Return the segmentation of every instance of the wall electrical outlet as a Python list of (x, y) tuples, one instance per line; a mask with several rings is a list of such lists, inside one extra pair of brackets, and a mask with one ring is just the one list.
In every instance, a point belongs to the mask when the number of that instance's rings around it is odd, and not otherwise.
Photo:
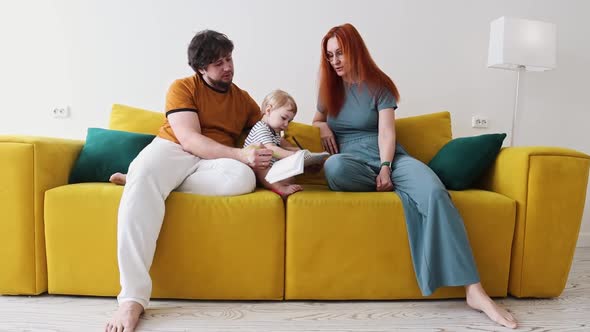
[(51, 113), (53, 118), (68, 118), (70, 115), (69, 105), (64, 107), (56, 107), (52, 108)]
[(489, 124), (488, 118), (487, 117), (479, 116), (473, 116), (472, 119), (472, 128), (488, 128)]

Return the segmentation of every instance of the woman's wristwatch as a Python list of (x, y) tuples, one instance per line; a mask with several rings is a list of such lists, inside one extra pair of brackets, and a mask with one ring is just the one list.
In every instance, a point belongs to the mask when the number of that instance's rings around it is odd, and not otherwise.
[(392, 162), (386, 161), (385, 161), (380, 164), (380, 168), (384, 167), (385, 166), (389, 167), (390, 173), (392, 172), (391, 163)]

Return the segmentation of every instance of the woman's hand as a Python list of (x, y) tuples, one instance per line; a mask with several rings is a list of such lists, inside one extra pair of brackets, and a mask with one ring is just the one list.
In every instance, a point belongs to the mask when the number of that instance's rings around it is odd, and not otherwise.
[(393, 184), (391, 180), (391, 170), (389, 166), (382, 166), (378, 175), (376, 179), (376, 191), (381, 192), (393, 191)]
[(327, 123), (324, 122), (319, 125), (321, 141), (325, 151), (327, 151), (331, 154), (337, 154), (338, 152), (338, 148), (335, 137), (332, 131), (329, 127)]

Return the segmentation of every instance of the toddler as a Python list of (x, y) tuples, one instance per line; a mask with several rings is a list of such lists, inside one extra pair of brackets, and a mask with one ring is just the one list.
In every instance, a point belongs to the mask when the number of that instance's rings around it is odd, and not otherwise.
[[(246, 139), (244, 145), (245, 147), (255, 144), (262, 144), (264, 147), (273, 151), (273, 158), (270, 165), (279, 159), (288, 157), (301, 149), (292, 145), (281, 136), (281, 132), (285, 130), (296, 115), (297, 110), (297, 106), (293, 98), (287, 93), (281, 90), (274, 90), (265, 97), (261, 105), (261, 111), (264, 117), (254, 125)], [(273, 191), (285, 198), (291, 194), (296, 192), (302, 190), (302, 187), (293, 183), (293, 178), (287, 179), (270, 184), (264, 179), (270, 168), (265, 169), (255, 169), (254, 171), (258, 180), (264, 187)]]

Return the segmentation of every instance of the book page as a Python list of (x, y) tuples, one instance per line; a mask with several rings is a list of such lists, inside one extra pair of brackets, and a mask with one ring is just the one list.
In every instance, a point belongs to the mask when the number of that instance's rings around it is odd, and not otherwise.
[(301, 150), (290, 156), (277, 161), (273, 165), (270, 169), (265, 178), (271, 184), (296, 175), (303, 173), (304, 169), (304, 162), (305, 150)]

